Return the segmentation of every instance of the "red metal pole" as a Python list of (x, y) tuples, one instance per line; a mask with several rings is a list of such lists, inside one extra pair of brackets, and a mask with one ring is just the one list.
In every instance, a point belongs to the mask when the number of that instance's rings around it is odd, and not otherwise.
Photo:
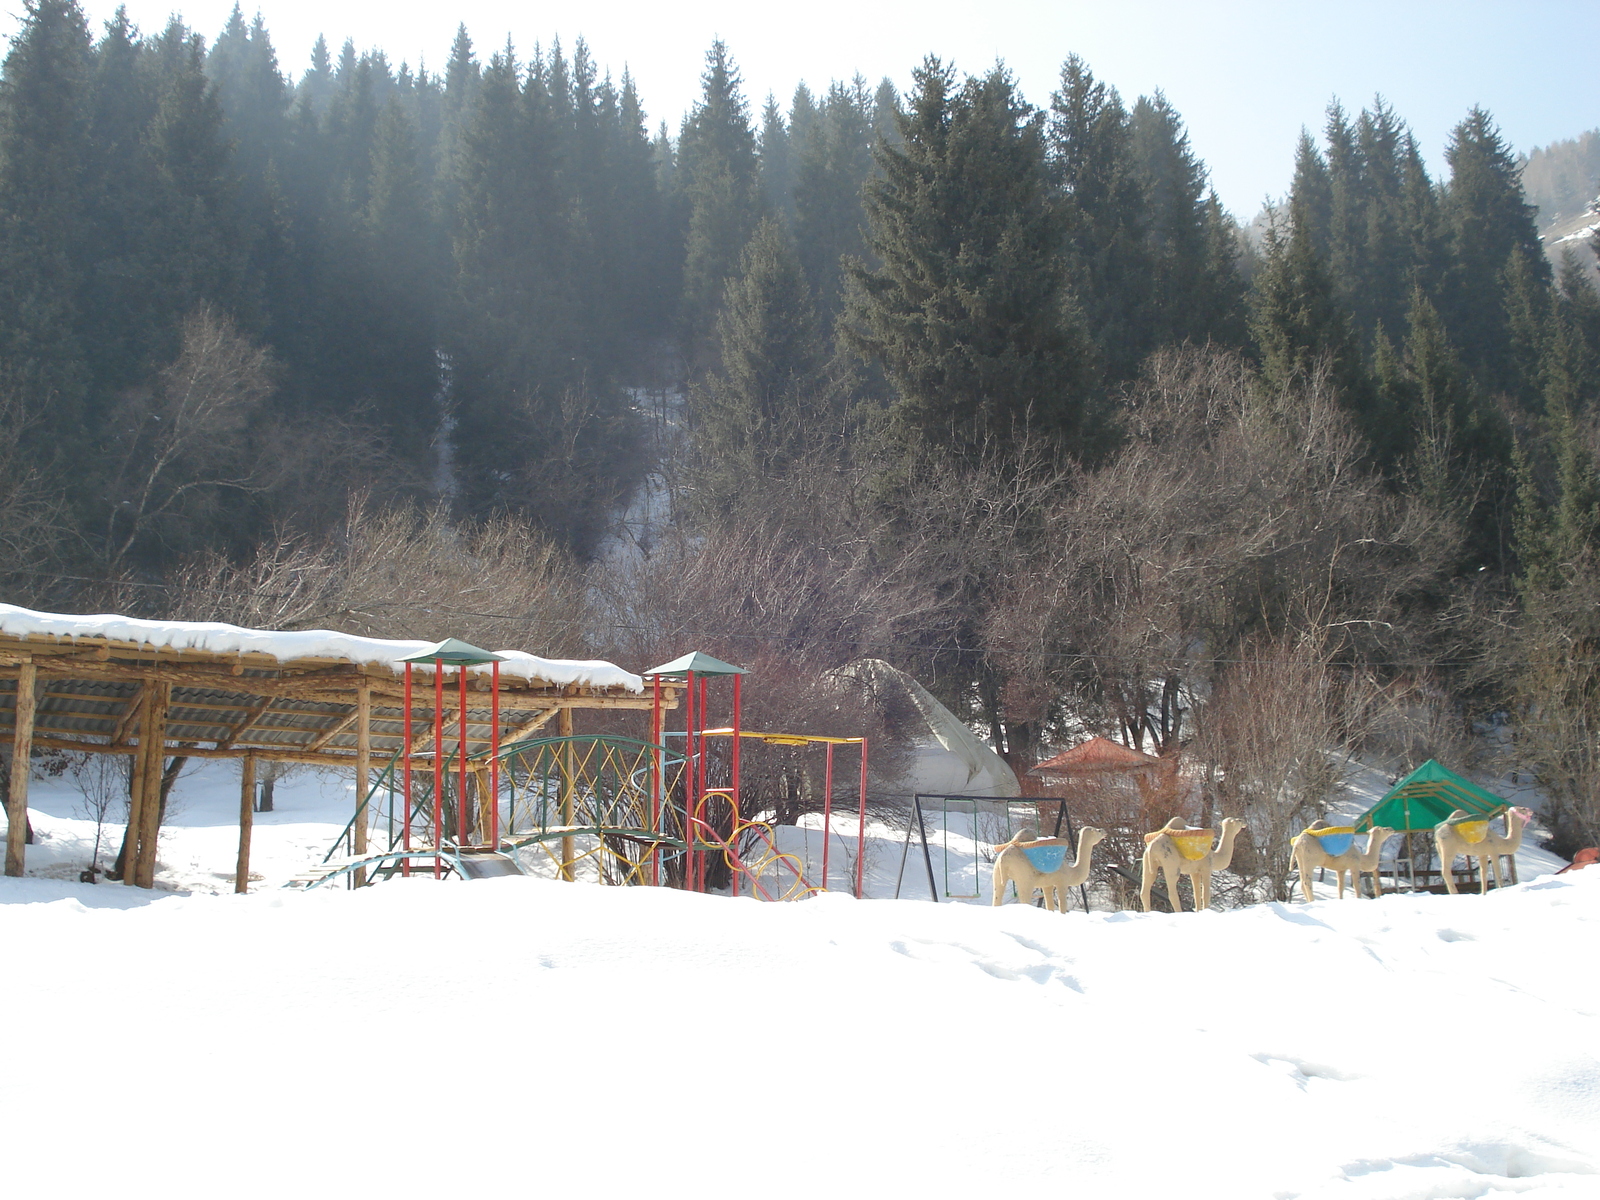
[[(403, 760), (403, 799), (404, 809), (403, 830), (403, 849), (409, 853), (411, 842), (412, 802), (412, 762), (411, 757), (412, 737), (413, 677), (413, 664), (407, 662), (405, 666), (404, 683), (404, 705), (402, 754)], [(402, 877), (410, 877), (410, 858), (402, 858)]]
[(822, 885), (825, 891), (829, 886), (829, 871), (831, 840), (831, 817), (833, 790), (834, 743), (828, 742), (826, 746), (824, 815), (824, 832), (822, 878)]
[(465, 663), (458, 665), (459, 695), (458, 780), (458, 848), (467, 844), (469, 832), (469, 825), (467, 811), (468, 789), (467, 738), (468, 715), (467, 710), (467, 681), (468, 667)]
[(434, 719), (434, 785), (433, 808), (433, 836), (436, 852), (434, 866), (434, 878), (439, 879), (442, 873), (442, 857), (437, 853), (442, 847), (442, 806), (443, 765), (442, 750), (443, 726), (442, 703), (443, 691), (442, 660), (435, 658), (434, 663), (435, 676)]
[[(731, 797), (735, 823), (743, 811), (740, 802), (741, 730), (741, 676), (736, 673), (733, 677), (732, 714), (732, 743), (730, 755), (731, 769)], [(740, 895), (736, 871), (733, 878), (733, 895)], [(735, 858), (739, 858), (736, 851)]]
[(491, 837), (493, 850), (498, 853), (499, 843), (499, 733), (500, 729), (499, 708), (499, 661), (492, 663), (491, 684), (490, 786)]
[[(709, 727), (708, 710), (708, 677), (702, 676), (699, 681), (699, 703), (698, 708), (700, 753), (698, 763), (697, 801), (701, 809), (698, 815), (704, 820), (704, 798), (707, 784), (708, 760), (704, 730)], [(706, 856), (702, 851), (696, 855), (697, 891), (705, 892)]]
[(861, 738), (862, 754), (860, 776), (860, 796), (855, 896), (859, 900), (863, 895), (864, 855), (864, 843), (867, 799), (867, 777), (868, 747), (866, 738)]
[[(653, 700), (651, 720), (651, 773), (650, 818), (652, 835), (661, 836), (660, 817), (663, 760), (660, 748), (662, 741), (663, 719), (660, 677), (656, 675), (653, 679)], [(659, 886), (659, 861), (660, 847), (658, 843), (650, 848), (651, 868), (651, 886)]]
[(734, 674), (733, 679), (732, 718), (733, 738), (731, 752), (731, 791), (735, 809), (741, 811), (739, 803), (741, 755), (741, 676)]
[(684, 791), (685, 803), (684, 820), (685, 856), (684, 861), (686, 890), (694, 890), (695, 882), (694, 867), (695, 863), (693, 819), (695, 815), (695, 710), (696, 694), (694, 672), (686, 672), (685, 754)]

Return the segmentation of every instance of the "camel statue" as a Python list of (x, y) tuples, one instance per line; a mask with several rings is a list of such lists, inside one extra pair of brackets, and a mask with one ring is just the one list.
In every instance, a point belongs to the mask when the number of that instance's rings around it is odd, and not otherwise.
[(1162, 874), (1174, 912), (1183, 911), (1176, 883), (1180, 873), (1189, 875), (1193, 886), (1196, 911), (1209, 908), (1212, 873), (1227, 868), (1231, 861), (1235, 839), (1245, 824), (1236, 818), (1227, 818), (1222, 821), (1220, 839), (1214, 849), (1211, 843), (1213, 831), (1206, 829), (1188, 829), (1180, 818), (1174, 818), (1161, 829), (1145, 835), (1146, 846), (1142, 858), (1141, 895), (1144, 911), (1151, 912), (1151, 894), (1157, 870)]
[(1361, 894), (1360, 885), (1362, 873), (1372, 874), (1375, 896), (1383, 895), (1377, 869), (1383, 844), (1397, 832), (1388, 827), (1374, 827), (1370, 832), (1365, 850), (1357, 853), (1354, 843), (1354, 830), (1346, 827), (1334, 828), (1319, 819), (1294, 839), (1292, 846), (1293, 857), (1299, 872), (1302, 891), (1307, 902), (1313, 901), (1311, 872), (1319, 868), (1335, 869), (1338, 881), (1338, 897), (1343, 899), (1346, 872), (1350, 872), (1352, 889), (1358, 899)]
[(1004, 902), (1007, 885), (1015, 882), (1020, 902), (1031, 903), (1035, 889), (1042, 891), (1046, 905), (1051, 911), (1065, 912), (1069, 889), (1083, 883), (1089, 875), (1094, 847), (1107, 836), (1104, 830), (1085, 826), (1079, 832), (1075, 859), (1069, 863), (1065, 857), (1070, 841), (1058, 838), (1037, 840), (1028, 834), (1020, 834), (997, 849), (993, 872), (993, 905), (998, 906)]
[(1502, 836), (1494, 833), (1488, 820), (1475, 820), (1462, 810), (1455, 810), (1448, 819), (1435, 827), (1435, 839), (1440, 861), (1440, 868), (1449, 894), (1458, 894), (1452, 869), (1455, 856), (1462, 855), (1477, 859), (1480, 878), (1480, 894), (1487, 894), (1489, 870), (1494, 871), (1496, 887), (1504, 886), (1499, 861), (1501, 855), (1514, 855), (1520, 846), (1524, 830), (1533, 815), (1529, 808), (1513, 807), (1505, 811), (1506, 834)]

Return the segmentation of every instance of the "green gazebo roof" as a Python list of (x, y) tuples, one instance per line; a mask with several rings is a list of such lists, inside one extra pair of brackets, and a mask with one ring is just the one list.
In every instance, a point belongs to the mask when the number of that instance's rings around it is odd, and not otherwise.
[(423, 664), (438, 662), (450, 665), (476, 665), (504, 661), (497, 655), (454, 638), (447, 638), (432, 649), (402, 660), (404, 662)]
[(1381, 799), (1354, 822), (1357, 831), (1368, 831), (1375, 826), (1391, 828), (1401, 832), (1430, 830), (1447, 819), (1456, 810), (1487, 818), (1503, 812), (1509, 807), (1506, 801), (1443, 767), (1434, 760), (1430, 759), (1401, 780)]
[(644, 678), (684, 678), (691, 672), (698, 676), (713, 676), (740, 675), (748, 673), (744, 668), (737, 667), (700, 652), (691, 652), (667, 663), (644, 672)]

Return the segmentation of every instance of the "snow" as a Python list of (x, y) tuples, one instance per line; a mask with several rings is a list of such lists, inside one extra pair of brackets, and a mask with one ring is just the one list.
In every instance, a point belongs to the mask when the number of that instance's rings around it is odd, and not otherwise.
[[(351, 805), (346, 782), (310, 772), (279, 784), (276, 813), (257, 815), (255, 845), (264, 881), (251, 896), (161, 893), (52, 878), (0, 879), (0, 929), (10, 1030), (0, 1074), (0, 1122), (8, 1195), (58, 1195), (116, 1177), (142, 1195), (329, 1195), (374, 1187), (466, 1193), (509, 1185), (551, 1195), (685, 1194), (709, 1187), (762, 1196), (944, 1197), (1019, 1188), (1087, 1196), (1339, 1200), (1600, 1196), (1600, 1000), (1589, 961), (1600, 930), (1600, 868), (1541, 878), (1483, 896), (1403, 895), (1170, 916), (824, 896), (793, 904), (516, 878), (472, 882), (394, 881), (364, 890), (289, 891), (269, 885), (327, 845)], [(223, 763), (179, 780), (174, 825), (161, 846), (165, 885), (228, 887), (238, 777)], [(81, 864), (87, 849), (67, 781), (38, 781), (30, 793), (42, 844), (30, 848), (30, 870)], [(872, 886), (892, 878), (900, 844), (875, 828)]]
[[(48, 614), (0, 603), (0, 633), (23, 638), (50, 636), (57, 638), (97, 637), (156, 648), (203, 651), (215, 654), (260, 653), (282, 662), (305, 658), (334, 658), (401, 671), (403, 660), (434, 648), (435, 642), (370, 638), (324, 630), (296, 631), (253, 630), (222, 623), (142, 620), (113, 614), (91, 615)], [(638, 694), (643, 692), (643, 679), (610, 663), (596, 660), (551, 660), (516, 650), (498, 650), (502, 677), (544, 681), (558, 686), (619, 687)], [(420, 670), (432, 669), (425, 664), (417, 664)], [(489, 666), (476, 669), (487, 675)]]

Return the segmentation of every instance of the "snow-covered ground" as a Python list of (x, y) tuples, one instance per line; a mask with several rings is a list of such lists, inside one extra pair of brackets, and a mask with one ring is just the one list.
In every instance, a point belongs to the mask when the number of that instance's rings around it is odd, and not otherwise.
[[(333, 1195), (359, 1188), (620, 1196), (726, 1190), (757, 1196), (947, 1197), (1015, 1187), (1086, 1196), (1421, 1200), (1425, 1197), (1600, 1196), (1600, 997), (1591, 960), (1600, 930), (1600, 869), (1538, 879), (1482, 897), (1400, 896), (1170, 916), (824, 896), (794, 905), (515, 878), (471, 882), (395, 881), (358, 892), (272, 887), (326, 847), (351, 805), (344, 781), (310, 773), (279, 785), (276, 812), (256, 817), (258, 891), (248, 896), (157, 893), (73, 882), (86, 854), (77, 792), (61, 780), (36, 782), (30, 869), (65, 878), (0, 879), (0, 939), (10, 1037), (0, 1060), (0, 1151), (9, 1195), (69, 1195), (114, 1179), (144, 1196)], [(227, 891), (235, 839), (236, 773), (213, 765), (180, 782), (160, 880), (166, 885)], [(900, 845), (888, 829), (869, 856), (869, 893), (892, 888)], [(844, 884), (853, 837), (834, 841), (835, 886)]]

